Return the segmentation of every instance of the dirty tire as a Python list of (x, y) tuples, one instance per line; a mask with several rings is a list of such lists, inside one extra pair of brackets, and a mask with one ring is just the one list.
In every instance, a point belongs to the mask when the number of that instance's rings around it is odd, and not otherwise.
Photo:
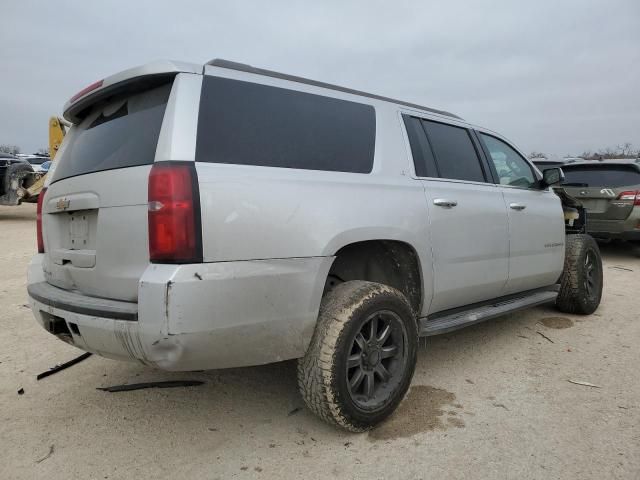
[[(406, 297), (399, 291), (386, 285), (363, 281), (347, 281), (336, 286), (324, 296), (314, 334), (305, 356), (298, 361), (298, 383), (301, 394), (308, 408), (327, 422), (350, 431), (361, 432), (370, 429), (388, 417), (397, 407), (408, 390), (415, 368), (418, 337), (416, 321)], [(378, 390), (368, 399), (377, 404), (363, 406), (355, 393), (348, 373), (353, 357), (360, 357), (360, 369), (376, 369), (375, 362), (383, 363), (382, 356), (374, 352), (369, 357), (363, 352), (353, 353), (353, 349), (364, 328), (368, 328), (371, 333), (380, 321), (382, 325), (380, 334), (370, 333), (367, 344), (388, 352), (398, 338), (402, 344), (393, 357), (385, 360), (396, 363), (387, 363), (388, 372), (395, 372), (386, 382), (370, 371), (371, 382), (378, 381)], [(395, 332), (390, 344), (381, 339), (391, 322)], [(369, 378), (365, 378), (362, 389), (368, 387)], [(384, 323), (385, 318), (391, 319), (389, 323)]]
[(566, 235), (565, 263), (560, 283), (560, 290), (556, 302), (557, 308), (564, 313), (587, 314), (593, 313), (599, 306), (602, 294), (603, 280), (603, 274), (602, 263), (599, 248), (596, 242), (589, 234)]

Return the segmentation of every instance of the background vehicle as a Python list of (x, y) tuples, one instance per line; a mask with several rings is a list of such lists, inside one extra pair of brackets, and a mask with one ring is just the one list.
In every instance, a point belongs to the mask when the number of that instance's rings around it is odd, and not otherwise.
[(561, 159), (535, 159), (531, 161), (540, 171), (544, 171), (548, 168), (559, 167), (563, 167), (564, 165), (571, 164), (577, 162), (585, 162), (584, 158), (576, 157), (565, 157)]
[(14, 205), (20, 203), (20, 198), (18, 192), (23, 184), (34, 176), (33, 168), (27, 160), (10, 154), (0, 153), (0, 205)]
[(41, 165), (46, 162), (50, 162), (50, 160), (49, 156), (35, 155), (31, 156), (29, 156), (25, 157), (25, 161), (26, 160), (30, 163), (32, 167), (35, 172), (39, 172), (42, 171)]
[(563, 166), (565, 162), (561, 160), (558, 160), (536, 159), (531, 162), (541, 171), (543, 171), (549, 168), (557, 167), (561, 167)]
[(571, 164), (562, 166), (565, 176), (565, 180), (562, 185), (566, 192), (579, 200), (588, 213), (587, 231), (595, 237), (605, 239), (616, 239), (640, 241), (640, 161), (631, 159), (592, 161)]
[(598, 247), (575, 223), (565, 232), (563, 210), (574, 215), (577, 209), (565, 192), (557, 195), (548, 187), (561, 181), (561, 169), (549, 169), (542, 175), (502, 136), (442, 111), (223, 60), (215, 60), (204, 66), (163, 61), (122, 72), (89, 86), (66, 103), (64, 116), (74, 124), (63, 142), (38, 208), (38, 251), (29, 268), (28, 291), (35, 318), (49, 332), (78, 347), (111, 358), (133, 360), (168, 370), (192, 370), (260, 364), (298, 358), (298, 385), (308, 406), (324, 420), (357, 432), (379, 423), (393, 411), (408, 389), (416, 362), (418, 336), (441, 334), (518, 309), (554, 301), (563, 312), (590, 313), (598, 307), (602, 289), (602, 272)]
[(50, 156), (36, 155), (20, 155), (20, 157), (12, 156), (14, 165), (10, 165), (6, 162), (4, 167), (0, 158), (0, 205), (18, 205), (23, 202), (36, 203), (44, 184), (46, 175), (66, 133), (66, 129), (71, 123), (57, 117), (50, 117), (49, 122), (49, 146)]

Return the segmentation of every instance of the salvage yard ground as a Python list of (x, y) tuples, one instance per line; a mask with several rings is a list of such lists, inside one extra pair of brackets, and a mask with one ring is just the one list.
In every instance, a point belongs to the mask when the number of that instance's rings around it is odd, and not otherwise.
[[(120, 363), (95, 356), (37, 382), (35, 375), (83, 353), (49, 335), (37, 325), (26, 305), (26, 267), (35, 247), (35, 206), (0, 207), (0, 479), (139, 478), (302, 478), (306, 479), (351, 478), (510, 478), (569, 479), (640, 478), (640, 252), (628, 245), (603, 245), (605, 281), (603, 303), (594, 315), (583, 317), (560, 314), (550, 307), (539, 307), (422, 342), (413, 386), (401, 407), (387, 423), (370, 433), (357, 435), (340, 432), (324, 424), (304, 408), (296, 387), (294, 362), (250, 368), (192, 373), (166, 373), (131, 363)], [(118, 384), (195, 379), (206, 383), (199, 386), (111, 393), (95, 389)]]

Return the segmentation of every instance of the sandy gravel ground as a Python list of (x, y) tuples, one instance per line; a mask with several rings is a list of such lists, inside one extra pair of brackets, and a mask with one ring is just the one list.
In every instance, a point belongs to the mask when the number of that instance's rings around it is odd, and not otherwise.
[[(586, 317), (563, 315), (550, 308), (538, 308), (432, 339), (422, 345), (412, 389), (396, 415), (379, 429), (367, 434), (351, 435), (326, 426), (303, 408), (296, 389), (293, 361), (262, 367), (183, 374), (171, 374), (93, 356), (74, 367), (37, 382), (35, 375), (81, 353), (38, 328), (26, 304), (25, 269), (35, 247), (35, 207), (0, 207), (0, 479), (8, 479), (251, 478), (363, 478), (594, 479), (640, 479), (640, 253), (627, 245), (604, 246), (605, 291), (602, 305), (596, 314)], [(171, 379), (197, 379), (207, 383), (198, 387), (111, 393), (95, 390), (100, 386)], [(587, 381), (601, 388), (572, 384), (568, 380)]]

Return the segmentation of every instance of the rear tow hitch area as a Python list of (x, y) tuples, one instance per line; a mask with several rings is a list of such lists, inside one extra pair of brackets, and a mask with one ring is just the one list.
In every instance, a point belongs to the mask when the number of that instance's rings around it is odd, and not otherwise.
[(41, 314), (44, 320), (44, 325), (45, 329), (66, 343), (73, 344), (73, 337), (70, 328), (74, 330), (75, 333), (80, 334), (76, 324), (67, 325), (67, 322), (62, 318), (47, 312), (41, 311)]

